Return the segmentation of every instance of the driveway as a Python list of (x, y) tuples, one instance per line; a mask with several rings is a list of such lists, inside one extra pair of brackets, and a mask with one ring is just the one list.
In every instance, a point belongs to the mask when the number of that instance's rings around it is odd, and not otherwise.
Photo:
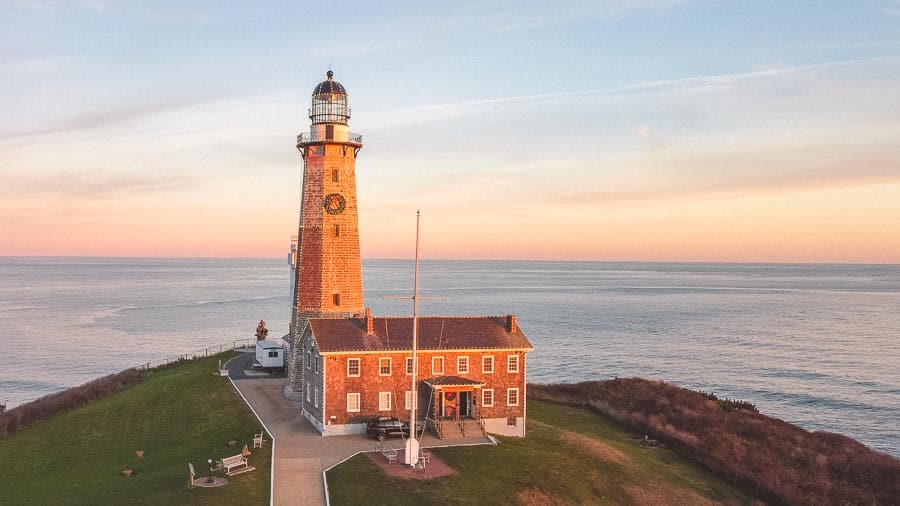
[[(323, 471), (358, 452), (374, 450), (374, 441), (363, 435), (333, 436), (324, 437), (305, 419), (300, 417), (300, 404), (287, 399), (281, 394), (286, 378), (236, 379), (234, 383), (276, 438), (274, 461), (274, 505), (325, 505)], [(421, 447), (448, 446), (463, 444), (492, 444), (489, 439), (481, 436), (452, 440), (440, 440), (427, 433), (421, 439)], [(393, 442), (395, 447), (401, 447), (403, 443), (399, 439)]]

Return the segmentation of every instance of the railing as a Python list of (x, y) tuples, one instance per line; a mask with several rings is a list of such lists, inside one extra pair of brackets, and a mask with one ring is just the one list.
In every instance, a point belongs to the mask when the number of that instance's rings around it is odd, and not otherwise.
[[(170, 357), (153, 362), (144, 363), (134, 367), (136, 369), (143, 369), (147, 370), (168, 365), (173, 363), (199, 359), (208, 357), (211, 354), (215, 354), (230, 350), (235, 350), (239, 348), (247, 348), (251, 347), (251, 340), (255, 341), (254, 337), (253, 338), (240, 339), (214, 346), (209, 347), (179, 355)], [(238, 343), (243, 343), (239, 347)]]
[[(335, 139), (327, 139), (321, 138), (317, 139), (313, 139), (312, 135), (308, 132), (304, 132), (297, 136), (297, 144), (305, 144), (315, 142), (322, 142), (326, 141), (333, 142), (343, 142)], [(362, 135), (360, 134), (349, 132), (347, 142), (351, 144), (362, 144)]]

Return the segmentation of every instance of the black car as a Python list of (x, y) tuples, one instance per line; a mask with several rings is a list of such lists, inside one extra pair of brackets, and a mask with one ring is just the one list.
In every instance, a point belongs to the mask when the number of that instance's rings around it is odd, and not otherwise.
[(382, 442), (386, 437), (393, 436), (397, 436), (408, 437), (410, 429), (409, 424), (396, 418), (385, 417), (381, 417), (369, 423), (366, 430), (367, 435)]

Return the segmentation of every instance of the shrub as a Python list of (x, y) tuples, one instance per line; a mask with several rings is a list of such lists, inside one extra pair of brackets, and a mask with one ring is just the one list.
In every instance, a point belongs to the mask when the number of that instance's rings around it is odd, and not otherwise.
[(571, 384), (529, 384), (529, 395), (536, 399), (586, 406), (627, 426), (636, 433), (652, 435), (673, 449), (741, 487), (749, 494), (768, 502), (778, 504), (895, 504), (900, 494), (900, 461), (889, 455), (876, 452), (849, 437), (823, 432), (809, 432), (781, 420), (761, 415), (751, 402), (720, 398), (711, 393), (695, 392), (662, 382), (633, 378), (618, 378), (608, 381)]
[(57, 414), (63, 413), (86, 404), (94, 400), (116, 393), (137, 382), (145, 377), (147, 371), (135, 369), (129, 369), (124, 371), (99, 378), (69, 389), (42, 397), (34, 401), (13, 408), (0, 414), (0, 440), (20, 430)]

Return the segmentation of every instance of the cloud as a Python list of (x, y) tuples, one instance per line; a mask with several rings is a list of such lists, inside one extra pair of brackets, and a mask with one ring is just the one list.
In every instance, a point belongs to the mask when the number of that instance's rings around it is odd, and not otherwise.
[(227, 99), (225, 95), (212, 95), (208, 96), (183, 98), (174, 98), (147, 103), (100, 110), (70, 118), (59, 123), (31, 130), (15, 131), (0, 135), (0, 142), (17, 139), (61, 133), (71, 133), (76, 131), (100, 129), (165, 113), (169, 113)]
[(636, 154), (603, 160), (595, 164), (592, 172), (597, 175), (590, 181), (582, 181), (577, 185), (563, 185), (566, 189), (548, 194), (578, 195), (576, 201), (589, 205), (603, 205), (616, 203), (692, 199), (700, 197), (794, 191), (862, 185), (900, 181), (900, 156), (890, 147), (900, 145), (900, 124), (851, 125), (834, 130), (798, 132), (790, 137), (762, 137), (734, 138), (729, 142), (720, 144), (683, 146), (660, 153)]
[(900, 16), (900, 0), (884, 0), (877, 5), (877, 9), (881, 12), (887, 14), (895, 16)]
[(411, 124), (441, 122), (469, 117), (472, 111), (491, 112), (501, 109), (520, 109), (526, 106), (553, 105), (564, 103), (583, 105), (582, 99), (618, 100), (631, 99), (637, 96), (658, 93), (713, 92), (729, 88), (750, 81), (771, 81), (788, 75), (801, 76), (824, 70), (847, 70), (851, 67), (861, 65), (872, 66), (900, 61), (899, 57), (881, 57), (877, 58), (844, 60), (815, 64), (782, 67), (742, 72), (646, 81), (607, 88), (487, 98), (452, 103), (436, 104), (382, 111), (375, 113), (380, 124), (394, 126)]
[(135, 174), (123, 171), (117, 172), (100, 169), (84, 169), (86, 170), (55, 172), (51, 174), (35, 176), (30, 174), (20, 174), (4, 177), (1, 194), (9, 198), (63, 198), (81, 200), (96, 200), (175, 192), (195, 186), (199, 183), (192, 177), (187, 175), (155, 174), (151, 171), (146, 174)]
[(72, 9), (91, 10), (91, 11), (104, 12), (109, 10), (109, 3), (99, 0), (7, 0), (3, 2), (3, 7), (13, 9), (39, 11), (55, 11)]

